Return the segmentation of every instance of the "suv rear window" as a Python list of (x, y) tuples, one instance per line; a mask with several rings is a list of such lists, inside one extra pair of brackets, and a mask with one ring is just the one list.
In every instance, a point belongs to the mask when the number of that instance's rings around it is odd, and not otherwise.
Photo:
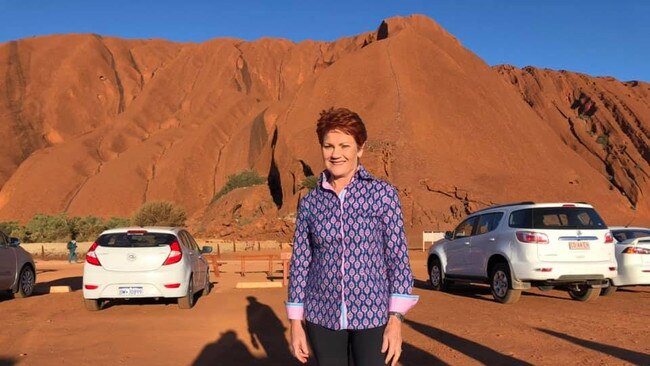
[(126, 233), (114, 233), (112, 234), (105, 234), (100, 236), (97, 241), (99, 246), (108, 247), (152, 247), (164, 245), (168, 245), (177, 240), (175, 235), (162, 233), (138, 233), (134, 234)]
[(533, 208), (518, 210), (511, 213), (509, 220), (509, 226), (513, 228), (542, 229), (606, 229), (607, 227), (603, 221), (594, 209), (590, 207), (541, 207), (539, 208)]

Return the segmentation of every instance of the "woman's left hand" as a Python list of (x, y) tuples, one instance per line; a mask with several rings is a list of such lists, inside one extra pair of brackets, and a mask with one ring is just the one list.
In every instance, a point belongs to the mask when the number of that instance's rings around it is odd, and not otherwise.
[(385, 363), (394, 366), (397, 364), (402, 351), (402, 343), (401, 328), (402, 322), (394, 316), (389, 316), (389, 320), (384, 332), (381, 352), (386, 354)]

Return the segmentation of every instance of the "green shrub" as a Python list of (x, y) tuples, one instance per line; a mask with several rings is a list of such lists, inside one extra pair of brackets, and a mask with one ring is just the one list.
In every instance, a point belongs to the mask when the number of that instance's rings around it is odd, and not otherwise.
[(111, 229), (119, 227), (127, 227), (131, 225), (131, 222), (129, 218), (113, 217), (111, 217), (105, 224), (106, 229)]
[(234, 175), (230, 175), (226, 184), (220, 191), (216, 193), (212, 200), (214, 202), (231, 191), (238, 188), (248, 187), (265, 184), (267, 182), (266, 178), (260, 176), (256, 171), (251, 170), (247, 170), (240, 173)]
[(314, 175), (310, 175), (312, 176), (308, 176), (301, 182), (300, 187), (302, 188), (306, 188), (310, 191), (318, 186), (319, 177)]
[(9, 221), (7, 222), (0, 222), (0, 230), (8, 236), (16, 236), (16, 235), (12, 233), (17, 232), (20, 230), (21, 226), (17, 221)]
[(76, 238), (79, 241), (90, 241), (95, 240), (100, 233), (105, 230), (117, 227), (129, 226), (131, 221), (127, 218), (123, 218), (113, 217), (106, 222), (101, 218), (92, 216), (67, 218), (66, 214), (51, 215), (37, 214), (24, 226), (15, 221), (4, 222), (0, 222), (0, 230), (9, 236), (20, 238), (21, 242), (65, 242), (72, 238)]
[(65, 241), (69, 239), (71, 234), (68, 224), (68, 220), (65, 214), (51, 215), (37, 214), (29, 221), (25, 227), (27, 236), (26, 241), (35, 242), (44, 242)]
[(104, 221), (100, 218), (92, 216), (85, 217), (75, 217), (68, 219), (68, 226), (71, 238), (74, 238), (79, 241), (88, 241), (95, 240), (100, 233), (106, 229)]
[(186, 217), (185, 210), (169, 202), (163, 201), (154, 201), (143, 204), (133, 216), (131, 221), (134, 225), (141, 226), (185, 226)]
[(599, 136), (598, 137), (596, 141), (596, 142), (600, 144), (605, 148), (607, 148), (609, 145), (609, 136), (605, 134), (603, 134)]

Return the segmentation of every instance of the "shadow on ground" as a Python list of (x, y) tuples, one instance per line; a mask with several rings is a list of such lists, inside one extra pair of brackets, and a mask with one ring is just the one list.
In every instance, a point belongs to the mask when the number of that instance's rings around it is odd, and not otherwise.
[(266, 354), (266, 358), (258, 358), (252, 354), (236, 332), (232, 330), (221, 333), (216, 341), (206, 346), (191, 365), (198, 366), (219, 364), (225, 366), (257, 365), (262, 366), (299, 365), (298, 361), (294, 359), (290, 352), (288, 343), (285, 334), (287, 330), (272, 308), (265, 304), (259, 302), (256, 297), (249, 296), (246, 310), (248, 326), (248, 336), (253, 347), (258, 350), (263, 350)]
[(49, 293), (51, 287), (56, 286), (69, 286), (72, 291), (76, 291), (81, 290), (82, 286), (82, 276), (75, 276), (73, 277), (69, 277), (57, 279), (53, 281), (44, 282), (36, 283), (33, 296), (37, 296), (47, 294)]
[(425, 365), (429, 366), (444, 365), (449, 365), (443, 361), (435, 356), (419, 348), (414, 346), (407, 343), (403, 343), (402, 348), (403, 352), (399, 360), (402, 366), (420, 366)]
[(635, 365), (650, 365), (650, 354), (643, 353), (605, 344), (574, 337), (563, 333), (541, 328), (535, 328), (536, 330), (568, 341), (582, 347), (591, 349), (599, 352), (604, 353)]
[(503, 354), (490, 348), (473, 341), (466, 339), (445, 331), (422, 323), (406, 320), (405, 323), (415, 330), (426, 336), (450, 347), (470, 357), (483, 364), (492, 365), (531, 365), (530, 363), (523, 361), (511, 356)]
[(16, 360), (15, 359), (5, 358), (0, 357), (0, 366), (12, 366), (16, 364)]

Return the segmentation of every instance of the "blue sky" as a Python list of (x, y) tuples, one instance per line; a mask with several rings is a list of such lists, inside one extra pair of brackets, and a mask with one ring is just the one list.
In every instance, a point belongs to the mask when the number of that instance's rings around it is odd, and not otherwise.
[(423, 14), (431, 17), (459, 39), (463, 44), (491, 65), (506, 63), (521, 67), (528, 65), (581, 72), (596, 76), (613, 76), (621, 80), (641, 80), (650, 82), (650, 1), (642, 0), (394, 0), (355, 1), (323, 0), (318, 1), (248, 0), (213, 1), (185, 0), (130, 1), (122, 0), (0, 0), (0, 43), (37, 35), (71, 33), (93, 33), (129, 38), (160, 38), (184, 42), (201, 42), (212, 38), (229, 37), (252, 40), (264, 37), (285, 38), (295, 41), (310, 39), (327, 41), (376, 29), (382, 19), (396, 15)]

